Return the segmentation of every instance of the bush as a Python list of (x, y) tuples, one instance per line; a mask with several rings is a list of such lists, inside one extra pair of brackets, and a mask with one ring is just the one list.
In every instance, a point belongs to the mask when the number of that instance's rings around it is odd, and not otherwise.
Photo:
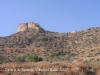
[(15, 62), (35, 62), (42, 61), (42, 58), (37, 56), (38, 55), (30, 55), (26, 56), (21, 56), (17, 57), (12, 61)]
[(42, 58), (37, 56), (38, 55), (29, 55), (28, 57), (27, 55), (26, 61), (29, 62), (35, 62), (42, 61)]
[(25, 56), (19, 56), (21, 57), (16, 57), (14, 60), (14, 62), (25, 62)]
[(2, 56), (0, 56), (0, 64), (9, 62), (11, 61), (6, 58)]
[(70, 56), (71, 55), (69, 55), (65, 57), (65, 60), (71, 62), (75, 60), (75, 58)]

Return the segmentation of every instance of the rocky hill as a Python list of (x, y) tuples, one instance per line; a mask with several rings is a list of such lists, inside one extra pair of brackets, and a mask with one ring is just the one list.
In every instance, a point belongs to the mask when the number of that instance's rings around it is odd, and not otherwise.
[[(93, 61), (100, 61), (100, 31), (100, 27), (91, 28), (84, 30), (78, 31), (74, 31), (67, 33), (60, 33), (47, 31), (42, 28), (38, 25), (40, 27), (37, 27), (37, 25), (34, 25), (34, 27), (29, 29), (28, 27), (27, 27), (21, 31), (21, 30), (18, 26), (19, 30), (18, 28), (19, 31), (16, 33), (6, 37), (0, 37), (0, 56), (4, 57), (5, 59), (9, 59), (9, 61), (11, 61), (17, 57), (20, 56), (25, 56), (31, 54), (35, 54), (43, 58), (45, 59), (43, 60), (57, 60), (55, 61), (64, 60), (79, 60), (88, 61), (86, 60)], [(30, 23), (25, 23), (25, 25), (28, 25)], [(35, 30), (38, 29), (38, 31)]]

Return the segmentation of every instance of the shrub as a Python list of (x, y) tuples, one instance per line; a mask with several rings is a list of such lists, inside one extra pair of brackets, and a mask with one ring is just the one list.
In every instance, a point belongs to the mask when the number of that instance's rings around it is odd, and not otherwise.
[(67, 55), (64, 60), (71, 62), (75, 60), (75, 58), (69, 55)]
[(25, 56), (18, 56), (20, 57), (16, 57), (14, 60), (14, 62), (25, 62)]
[(42, 58), (37, 56), (38, 55), (29, 55), (28, 57), (27, 55), (26, 61), (29, 62), (35, 62), (42, 61)]
[(2, 56), (0, 56), (0, 64), (9, 62), (10, 61), (6, 58)]

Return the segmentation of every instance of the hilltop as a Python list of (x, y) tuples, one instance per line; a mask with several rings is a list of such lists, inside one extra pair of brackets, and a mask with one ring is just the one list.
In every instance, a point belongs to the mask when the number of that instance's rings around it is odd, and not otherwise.
[[(9, 59), (9, 61), (11, 61), (17, 57), (20, 56), (24, 56), (32, 54), (35, 54), (41, 57), (45, 60), (60, 61), (64, 60), (68, 60), (72, 61), (73, 60), (90, 61), (99, 62), (100, 60), (100, 31), (100, 27), (95, 27), (89, 28), (85, 30), (78, 31), (74, 31), (67, 33), (61, 33), (48, 31), (40, 27), (42, 26), (39, 25), (35, 25), (38, 30), (37, 32), (36, 29), (33, 28), (31, 29), (26, 28), (25, 30), (21, 31), (20, 30), (16, 33), (6, 37), (0, 37), (0, 56), (4, 57), (5, 59)], [(28, 23), (25, 23), (25, 25), (28, 25)]]

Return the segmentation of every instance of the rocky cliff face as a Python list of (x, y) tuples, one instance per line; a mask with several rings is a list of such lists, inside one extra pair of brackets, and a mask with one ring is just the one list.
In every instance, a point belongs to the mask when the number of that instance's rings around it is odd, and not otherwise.
[(39, 30), (43, 30), (39, 25), (38, 23), (28, 22), (30, 23), (23, 23), (18, 25), (18, 32), (22, 31), (31, 30), (32, 29), (36, 31), (37, 33)]

